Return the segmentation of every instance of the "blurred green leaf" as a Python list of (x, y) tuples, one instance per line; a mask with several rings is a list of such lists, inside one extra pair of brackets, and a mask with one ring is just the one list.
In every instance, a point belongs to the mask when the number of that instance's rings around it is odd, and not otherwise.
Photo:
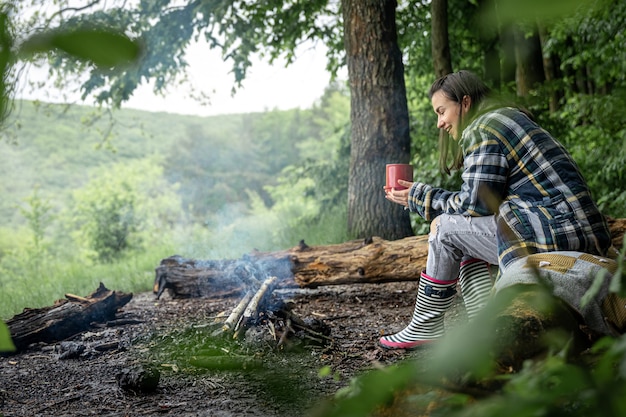
[(484, 14), (483, 18), (490, 22), (499, 22), (503, 24), (518, 23), (522, 21), (548, 21), (554, 19), (561, 18), (573, 14), (582, 7), (591, 7), (595, 2), (591, 0), (554, 0), (550, 1), (538, 0), (528, 0), (521, 2), (517, 0), (496, 0), (497, 8), (484, 8), (490, 12)]
[(604, 269), (597, 274), (588, 290), (581, 299), (581, 307), (587, 306), (597, 295), (600, 291), (604, 282), (607, 279), (608, 271)]
[(332, 370), (330, 366), (323, 366), (323, 367), (319, 369), (318, 374), (319, 377), (322, 378), (329, 376), (332, 372)]
[(10, 336), (10, 332), (6, 324), (2, 321), (0, 321), (0, 352), (14, 352), (16, 349), (12, 341)]
[(394, 394), (407, 387), (411, 382), (415, 380), (416, 371), (415, 364), (408, 362), (393, 365), (382, 369), (370, 371), (351, 381), (351, 385), (341, 390), (337, 393), (338, 401), (329, 407), (323, 414), (326, 417), (363, 417), (370, 416), (373, 411), (378, 407), (387, 403), (394, 397)]
[(21, 52), (27, 55), (50, 51), (56, 49), (61, 50), (81, 60), (91, 61), (97, 66), (109, 68), (115, 66), (129, 64), (138, 58), (141, 51), (139, 43), (118, 32), (106, 29), (95, 29), (91, 28), (66, 31), (45, 33), (36, 35), (30, 38), (22, 45)]

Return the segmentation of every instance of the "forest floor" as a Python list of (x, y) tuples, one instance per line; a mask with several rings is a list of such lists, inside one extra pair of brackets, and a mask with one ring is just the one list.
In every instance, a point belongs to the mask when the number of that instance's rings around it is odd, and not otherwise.
[[(273, 296), (291, 301), (293, 312), (303, 319), (318, 319), (330, 328), (329, 339), (322, 345), (311, 345), (297, 339), (282, 349), (262, 338), (248, 344), (249, 329), (243, 342), (220, 342), (212, 336), (217, 318), (227, 316), (238, 302), (238, 296), (207, 298), (174, 299), (165, 293), (158, 301), (152, 293), (137, 293), (118, 313), (119, 325), (112, 327), (96, 327), (60, 343), (31, 345), (25, 352), (0, 358), (0, 415), (7, 417), (62, 416), (256, 416), (277, 417), (313, 415), (316, 409), (340, 389), (349, 385), (352, 378), (372, 369), (386, 366), (411, 357), (419, 357), (428, 349), (410, 351), (382, 349), (377, 342), (380, 335), (402, 329), (413, 312), (417, 282), (396, 283), (325, 286), (314, 289), (283, 289), (274, 291)], [(158, 376), (140, 390), (126, 384), (128, 375), (149, 374), (155, 370)], [(463, 322), (465, 313), (461, 301), (447, 314), (446, 321)], [(216, 352), (225, 356), (219, 361), (213, 356)], [(329, 374), (319, 373), (321, 369), (329, 370)], [(203, 354), (206, 361), (197, 361)]]

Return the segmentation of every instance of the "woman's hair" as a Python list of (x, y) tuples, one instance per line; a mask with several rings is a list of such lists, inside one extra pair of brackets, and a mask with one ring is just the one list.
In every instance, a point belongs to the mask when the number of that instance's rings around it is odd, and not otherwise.
[[(484, 100), (490, 96), (491, 91), (487, 85), (478, 77), (470, 71), (462, 70), (457, 72), (448, 74), (436, 80), (432, 85), (429, 91), (429, 100), (437, 91), (442, 91), (447, 98), (457, 103), (461, 104), (464, 97), (469, 96), (471, 100), (469, 111), (465, 117), (461, 111), (459, 115), (459, 136), (463, 130), (476, 116), (480, 110), (484, 110)], [(451, 139), (449, 135), (445, 130), (441, 129), (439, 139), (439, 165), (441, 171), (449, 174), (452, 169), (459, 169), (463, 163), (463, 152), (457, 141)], [(450, 155), (451, 162), (447, 163)]]
[[(464, 97), (469, 96), (471, 100), (469, 111), (464, 115), (460, 111), (459, 118), (459, 136), (470, 122), (480, 115), (498, 108), (507, 107), (515, 107), (532, 120), (535, 118), (527, 109), (513, 103), (506, 101), (492, 93), (491, 89), (477, 76), (466, 69), (440, 77), (434, 82), (429, 91), (430, 100), (436, 92), (442, 91), (447, 98), (457, 103), (461, 104)], [(463, 151), (457, 140), (452, 140), (445, 130), (441, 129), (439, 139), (439, 166), (441, 171), (450, 174), (450, 170), (462, 168), (463, 163)]]

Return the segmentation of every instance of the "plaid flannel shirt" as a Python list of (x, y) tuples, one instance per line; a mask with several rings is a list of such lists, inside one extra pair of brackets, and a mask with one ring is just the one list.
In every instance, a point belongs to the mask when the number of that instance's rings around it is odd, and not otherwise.
[(605, 256), (611, 244), (610, 233), (605, 219), (592, 199), (590, 191), (575, 162), (563, 146), (522, 112), (513, 108), (502, 108), (481, 115), (465, 128), (460, 143), (464, 150), (463, 182), (460, 191), (453, 192), (418, 182), (410, 189), (409, 208), (428, 221), (443, 213), (471, 216), (482, 216), (496, 214), (498, 227), (497, 234), (500, 265), (505, 267), (516, 258), (530, 254), (562, 250), (572, 250)]

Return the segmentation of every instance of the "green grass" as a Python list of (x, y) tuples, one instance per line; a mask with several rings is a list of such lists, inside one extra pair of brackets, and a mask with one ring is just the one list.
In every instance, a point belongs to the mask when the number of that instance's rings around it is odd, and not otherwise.
[[(339, 209), (337, 213), (322, 218), (314, 224), (298, 224), (294, 227), (282, 227), (272, 220), (268, 221), (258, 218), (249, 219), (241, 218), (222, 230), (212, 230), (200, 227), (179, 229), (170, 236), (162, 236), (159, 241), (140, 252), (133, 252), (117, 262), (105, 264), (95, 264), (87, 260), (81, 261), (75, 257), (71, 260), (56, 258), (45, 259), (36, 263), (31, 256), (26, 255), (27, 251), (11, 250), (5, 242), (5, 255), (0, 258), (0, 318), (5, 320), (21, 312), (25, 308), (37, 308), (50, 306), (57, 300), (65, 298), (66, 292), (84, 297), (96, 290), (101, 282), (110, 290), (134, 293), (152, 291), (156, 269), (162, 259), (175, 255), (196, 259), (237, 259), (257, 249), (261, 251), (273, 251), (287, 249), (297, 245), (300, 239), (305, 239), (308, 245), (317, 245), (338, 243), (348, 240), (345, 224), (345, 210)], [(282, 219), (281, 224), (288, 220)]]
[[(154, 279), (155, 269), (159, 264), (160, 260), (173, 254), (171, 247), (155, 247), (148, 251), (130, 255), (125, 259), (109, 264), (100, 264), (92, 265), (86, 262), (52, 260), (43, 262), (38, 271), (28, 267), (16, 268), (11, 274), (4, 273), (0, 280), (0, 318), (7, 319), (19, 313), (25, 308), (38, 308), (52, 305), (56, 300), (64, 298), (66, 293), (70, 293), (82, 296), (86, 296), (96, 290), (101, 282), (110, 290), (132, 293), (151, 291)], [(25, 265), (24, 260), (15, 260), (19, 264)]]

